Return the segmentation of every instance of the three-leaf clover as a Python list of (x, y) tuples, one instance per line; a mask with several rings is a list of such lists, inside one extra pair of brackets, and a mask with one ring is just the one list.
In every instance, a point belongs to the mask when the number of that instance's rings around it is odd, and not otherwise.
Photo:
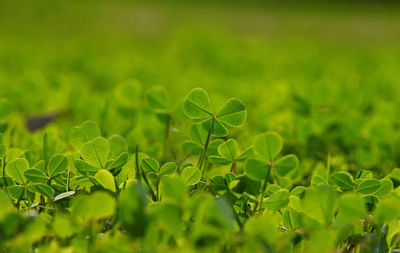
[[(84, 123), (80, 128), (76, 128), (77, 133), (81, 132), (80, 134), (76, 134), (73, 136), (83, 136), (86, 138), (81, 140), (89, 140), (80, 145), (80, 154), (82, 159), (75, 160), (75, 166), (78, 172), (87, 177), (96, 184), (100, 184), (103, 188), (115, 192), (116, 190), (115, 176), (121, 171), (122, 166), (126, 164), (128, 160), (128, 149), (126, 140), (122, 136), (115, 135), (107, 139), (101, 136), (88, 135), (86, 131), (92, 123)], [(92, 129), (96, 129), (96, 127), (91, 126)], [(81, 144), (81, 141), (77, 142)]]
[(228, 132), (226, 127), (237, 127), (243, 124), (246, 118), (247, 114), (245, 105), (237, 98), (232, 98), (227, 101), (220, 109), (216, 114), (211, 105), (209, 97), (207, 93), (204, 89), (198, 88), (193, 88), (190, 92), (186, 98), (185, 98), (183, 106), (184, 112), (188, 118), (202, 121), (201, 124), (205, 129), (209, 131), (215, 136), (226, 136)]
[(236, 166), (236, 162), (242, 162), (251, 157), (255, 155), (254, 154), (252, 147), (251, 147), (247, 149), (239, 155), (238, 152), (238, 148), (237, 141), (234, 139), (230, 139), (218, 145), (218, 155), (213, 155), (209, 156), (210, 161), (215, 164), (226, 165), (232, 164), (232, 168), (231, 171), (233, 171), (235, 166)]

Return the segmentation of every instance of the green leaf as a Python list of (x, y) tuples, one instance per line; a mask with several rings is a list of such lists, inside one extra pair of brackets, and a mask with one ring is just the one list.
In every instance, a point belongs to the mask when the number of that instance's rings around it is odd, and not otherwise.
[(14, 182), (10, 177), (6, 176), (0, 176), (0, 188), (4, 188), (8, 186), (14, 185)]
[(240, 162), (242, 162), (250, 158), (254, 157), (255, 154), (254, 151), (253, 147), (250, 147), (248, 148), (239, 155), (236, 160)]
[(265, 207), (273, 211), (277, 211), (287, 206), (289, 202), (289, 191), (286, 189), (282, 189), (273, 193), (264, 203)]
[(166, 163), (162, 166), (161, 167), (159, 173), (160, 176), (171, 175), (177, 170), (177, 164), (174, 162), (168, 162)]
[(302, 186), (296, 186), (293, 190), (292, 188), (291, 195), (294, 195), (299, 197), (302, 197), (307, 189), (306, 187)]
[(331, 175), (331, 179), (335, 184), (339, 186), (341, 190), (346, 191), (352, 190), (353, 188), (353, 178), (351, 174), (347, 172), (343, 171), (339, 171)]
[(299, 163), (299, 161), (296, 155), (291, 154), (286, 156), (285, 156), (276, 161), (274, 165), (275, 170), (278, 175), (283, 177), (284, 176), (288, 174), (289, 172), (298, 167)]
[(146, 95), (147, 101), (150, 107), (154, 110), (162, 110), (167, 108), (167, 95), (165, 89), (161, 86), (153, 86), (148, 90)]
[(91, 195), (81, 195), (74, 199), (71, 209), (72, 209), (72, 217), (79, 217), (86, 221), (91, 220), (95, 220), (105, 218), (114, 214), (115, 208), (115, 200), (108, 193), (100, 191), (96, 191)]
[(23, 197), (25, 188), (23, 186), (19, 185), (14, 185), (7, 187), (7, 190), (11, 198), (18, 200), (22, 198)]
[(261, 156), (268, 161), (273, 161), (275, 157), (279, 154), (282, 148), (282, 139), (277, 133), (273, 132), (268, 132), (259, 135), (255, 138), (254, 147), (257, 153)]
[(209, 156), (209, 159), (211, 163), (216, 164), (223, 165), (227, 165), (231, 163), (231, 161), (225, 159), (225, 158), (218, 156)]
[(258, 181), (262, 181), (266, 179), (268, 172), (269, 174), (270, 167), (267, 162), (266, 162), (262, 160), (252, 158), (248, 160), (247, 160), (245, 164), (246, 175), (251, 179)]
[(108, 140), (103, 137), (99, 136), (81, 146), (81, 155), (85, 161), (86, 161), (90, 164), (99, 168), (105, 168), (106, 163), (108, 159), (110, 152), (110, 144)]
[(59, 201), (61, 200), (72, 196), (75, 195), (75, 191), (70, 191), (66, 192), (59, 194), (56, 196), (55, 196), (53, 200), (55, 201)]
[(162, 181), (161, 183), (161, 187), (162, 197), (163, 201), (171, 202), (173, 203), (182, 204), (184, 199), (186, 198), (186, 185), (184, 181), (180, 178), (176, 176), (165, 176)]
[(74, 127), (71, 131), (69, 137), (71, 144), (73, 145), (75, 149), (80, 149), (81, 146), (85, 143), (94, 139), (95, 137), (100, 136), (100, 129), (96, 123), (91, 121), (85, 121), (78, 127)]
[(366, 179), (359, 184), (357, 188), (357, 191), (363, 194), (371, 194), (377, 191), (380, 187), (380, 181), (376, 179)]
[(0, 132), (0, 157), (4, 157), (6, 153), (6, 147), (4, 143), (3, 133), (2, 135)]
[[(217, 119), (214, 120), (214, 125), (212, 131), (211, 130), (212, 135), (219, 137), (223, 137), (227, 135), (228, 133), (228, 131), (224, 125)], [(208, 132), (209, 128), (210, 129), (212, 121), (212, 119), (211, 118), (206, 120), (201, 123), (202, 127)]]
[(316, 187), (322, 184), (327, 184), (326, 179), (319, 175), (314, 175), (312, 178), (311, 182), (311, 186)]
[(291, 209), (285, 211), (282, 217), (282, 221), (285, 227), (289, 228), (292, 230), (293, 230), (300, 226), (299, 217), (299, 213)]
[(202, 149), (202, 145), (199, 144), (192, 141), (184, 141), (183, 145), (182, 143), (182, 148), (184, 152), (188, 152), (189, 151), (194, 155), (199, 155), (201, 153)]
[(113, 160), (109, 160), (106, 166), (107, 169), (112, 169), (119, 168), (126, 164), (128, 161), (129, 157), (127, 152), (122, 152), (117, 158)]
[(75, 160), (74, 164), (76, 169), (83, 175), (91, 175), (98, 171), (100, 169), (98, 168), (93, 166), (86, 162), (82, 160)]
[(201, 125), (201, 124), (196, 123), (198, 124), (192, 124), (189, 131), (189, 134), (192, 141), (201, 146), (205, 144), (207, 137), (207, 132)]
[(200, 88), (195, 88), (190, 91), (188, 95), (184, 100), (183, 109), (186, 116), (192, 119), (197, 119), (210, 117), (212, 114), (212, 109), (209, 97), (207, 93), (204, 89)]
[(356, 194), (352, 192), (350, 192), (345, 194), (340, 197), (338, 205), (339, 209), (339, 214), (347, 218), (352, 219), (356, 219), (358, 220), (364, 218), (367, 213), (366, 210), (364, 201)]
[(48, 175), (52, 178), (56, 177), (56, 176), (65, 171), (68, 165), (68, 160), (66, 156), (59, 154), (55, 154), (57, 155), (53, 155), (50, 160), (48, 166)]
[(52, 188), (49, 186), (45, 184), (41, 183), (36, 183), (34, 186), (34, 187), (36, 191), (37, 192), (43, 195), (44, 196), (50, 197), (54, 196), (54, 192), (53, 188)]
[(237, 149), (237, 144), (236, 140), (232, 139), (230, 139), (222, 143), (218, 148), (218, 152), (220, 155), (222, 157), (231, 162), (235, 160), (236, 159)]
[(26, 182), (26, 179), (24, 175), (24, 171), (29, 168), (29, 164), (27, 160), (23, 158), (18, 158), (10, 162), (6, 165), (5, 170), (6, 174), (18, 183), (23, 184), (27, 183)]
[(0, 221), (8, 214), (14, 211), (14, 209), (12, 203), (6, 193), (1, 190), (0, 191)]
[(400, 201), (399, 197), (394, 195), (390, 195), (389, 197), (381, 200), (374, 211), (373, 210), (373, 214), (374, 220), (375, 220), (380, 224), (393, 220), (397, 220), (396, 223), (400, 217)]
[(133, 79), (129, 79), (120, 84), (115, 88), (114, 93), (116, 99), (121, 105), (129, 107), (138, 103), (141, 95), (141, 83), (137, 80)]
[(99, 182), (102, 187), (113, 192), (117, 192), (116, 191), (115, 181), (113, 176), (109, 171), (104, 169), (100, 169), (95, 175), (95, 179)]
[(114, 159), (118, 158), (121, 154), (121, 153), (129, 151), (128, 150), (128, 146), (127, 142), (124, 137), (118, 135), (114, 135), (109, 138), (110, 148), (110, 159)]
[(318, 221), (321, 223), (329, 224), (332, 220), (334, 216), (336, 209), (336, 202), (337, 202), (335, 193), (329, 185), (325, 184), (321, 184), (313, 188), (307, 189), (305, 196), (302, 202), (302, 208), (303, 212), (310, 218)]
[(278, 185), (274, 184), (271, 184), (266, 187), (266, 191), (264, 191), (268, 194), (266, 195), (270, 195), (279, 190), (283, 188)]
[(201, 177), (201, 171), (195, 167), (193, 166), (189, 166), (185, 168), (182, 173), (182, 178), (185, 182), (188, 185), (192, 185), (196, 184), (200, 181)]
[(207, 151), (207, 155), (211, 156), (212, 155), (216, 156), (217, 154), (218, 156), (218, 149), (219, 145), (220, 145), (225, 141), (222, 139), (217, 138), (219, 139), (215, 139), (211, 141), (210, 141)]
[(246, 119), (247, 113), (245, 105), (238, 99), (236, 98), (232, 98), (226, 102), (218, 112), (216, 116), (219, 121), (226, 125), (233, 127), (237, 127), (243, 124)]
[(385, 179), (380, 180), (380, 185), (379, 189), (375, 192), (375, 195), (381, 198), (382, 198), (388, 195), (392, 192), (393, 188), (393, 182), (389, 179), (385, 178)]
[(159, 162), (156, 160), (150, 157), (145, 157), (147, 158), (143, 158), (141, 162), (142, 163), (143, 171), (146, 173), (144, 174), (154, 173), (154, 174), (158, 172), (159, 170)]
[(42, 172), (41, 170), (34, 168), (30, 168), (24, 171), (24, 176), (29, 180), (32, 182), (37, 183), (46, 183), (46, 182), (48, 179), (47, 175)]

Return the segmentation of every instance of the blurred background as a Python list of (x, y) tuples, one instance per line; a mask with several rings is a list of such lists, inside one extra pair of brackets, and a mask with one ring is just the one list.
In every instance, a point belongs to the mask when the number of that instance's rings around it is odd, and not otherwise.
[[(183, 96), (193, 87), (202, 87), (207, 90), (217, 108), (229, 97), (238, 97), (247, 105), (248, 119), (244, 127), (234, 131), (233, 135), (247, 144), (253, 143), (254, 134), (273, 129), (284, 136), (288, 150), (298, 153), (306, 165), (307, 157), (318, 157), (323, 161), (328, 153), (333, 154), (333, 162), (342, 167), (345, 161), (372, 169), (391, 168), (400, 162), (400, 139), (398, 133), (400, 126), (400, 6), (394, 1), (323, 1), (319, 2), (281, 1), (93, 1), (28, 1), (0, 0), (0, 96), (11, 105), (14, 114), (25, 117), (67, 111), (69, 116), (61, 125), (67, 128), (88, 119), (102, 121), (107, 100), (119, 84), (132, 78), (141, 83), (144, 90), (156, 84), (166, 88), (170, 102), (178, 108)], [(111, 133), (123, 132), (121, 116), (110, 113), (107, 120)], [(151, 132), (142, 131), (143, 139), (151, 137)]]

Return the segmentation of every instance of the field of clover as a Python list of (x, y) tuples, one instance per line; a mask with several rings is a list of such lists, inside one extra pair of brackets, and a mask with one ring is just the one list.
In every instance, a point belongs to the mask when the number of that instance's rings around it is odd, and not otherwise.
[[(0, 110), (2, 119), (0, 145), (1, 168), (0, 187), (0, 252), (366, 252), (400, 252), (400, 169), (393, 169), (383, 177), (366, 169), (333, 169), (331, 156), (327, 154), (326, 161), (310, 171), (302, 171), (301, 161), (294, 150), (285, 149), (285, 139), (275, 131), (251, 132), (252, 139), (243, 144), (229, 134), (233, 129), (240, 130), (247, 117), (247, 112), (257, 108), (248, 107), (238, 98), (228, 99), (220, 108), (215, 109), (207, 92), (201, 88), (193, 88), (184, 99), (172, 104), (167, 93), (161, 86), (151, 87), (142, 93), (140, 82), (130, 79), (116, 87), (113, 98), (106, 102), (126, 121), (124, 133), (116, 136), (110, 129), (100, 129), (104, 122), (86, 121), (68, 130), (65, 140), (56, 136), (54, 128), (50, 127), (31, 135), (12, 116), (12, 109), (5, 99), (0, 102)], [(158, 141), (140, 145), (135, 140), (135, 127), (147, 121), (156, 129)], [(23, 149), (28, 141), (31, 149)]]

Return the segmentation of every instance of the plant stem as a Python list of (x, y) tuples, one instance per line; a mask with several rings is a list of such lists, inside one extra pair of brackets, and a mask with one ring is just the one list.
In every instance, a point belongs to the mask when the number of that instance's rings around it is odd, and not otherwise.
[(165, 133), (164, 142), (164, 150), (165, 148), (164, 155), (165, 159), (167, 159), (169, 155), (171, 150), (170, 143), (171, 136), (172, 122), (171, 116), (169, 113), (166, 120)]
[(328, 184), (329, 183), (331, 164), (331, 156), (329, 152), (327, 159), (327, 176), (326, 180)]
[[(229, 203), (232, 211), (238, 224), (240, 228), (241, 231), (243, 229), (243, 225), (241, 221), (240, 220), (239, 216), (236, 212), (234, 208), (234, 204), (229, 200), (228, 201)], [(231, 195), (231, 194), (228, 183), (227, 182), (225, 178), (224, 180), (226, 188), (227, 186), (228, 196)]]
[(141, 173), (144, 180), (146, 184), (147, 185), (153, 200), (154, 201), (158, 200), (157, 199), (157, 198), (148, 180), (147, 179), (143, 170), (141, 170)]
[(156, 201), (157, 198), (155, 194), (152, 189), (152, 188), (145, 175), (144, 171), (140, 169), (139, 162), (139, 147), (140, 146), (136, 145), (136, 177), (139, 182), (141, 182), (141, 181), (141, 175), (143, 179), (148, 187), (153, 200)]
[(268, 171), (265, 180), (263, 182), (261, 189), (261, 193), (258, 203), (257, 201), (253, 209), (253, 216), (257, 210), (257, 206), (259, 208), (259, 212), (261, 209), (263, 200), (267, 184), (270, 175), (271, 173), (272, 168), (273, 170), (273, 166), (272, 166), (268, 168)]
[(156, 186), (156, 201), (160, 200), (159, 199), (159, 186), (160, 180), (159, 179), (159, 175), (157, 175)]
[(137, 143), (136, 148), (135, 156), (136, 160), (135, 158), (136, 162), (135, 160), (136, 170), (136, 178), (140, 183), (141, 181), (140, 173), (139, 162), (139, 146)]
[(71, 172), (68, 168), (68, 174), (67, 178), (66, 191), (69, 191), (70, 178)]
[(5, 175), (5, 157), (2, 157), (1, 160), (2, 171), (2, 175), (4, 183), (4, 188), (7, 192), (7, 181)]
[(5, 163), (5, 159), (3, 156), (1, 159), (2, 172), (2, 176), (5, 177), (5, 165), (4, 167)]
[(47, 133), (45, 133), (43, 139), (43, 159), (45, 163), (45, 166), (47, 169), (48, 159), (47, 155), (48, 151), (48, 142)]
[(198, 168), (201, 170), (202, 170), (202, 166), (203, 164), (204, 158), (206, 155), (207, 150), (211, 136), (214, 126), (215, 119), (215, 115), (212, 115), (212, 119), (210, 127), (208, 131), (208, 133), (205, 145), (198, 164)]
[(235, 175), (236, 171), (236, 161), (233, 161), (231, 167), (230, 172), (234, 173)]

